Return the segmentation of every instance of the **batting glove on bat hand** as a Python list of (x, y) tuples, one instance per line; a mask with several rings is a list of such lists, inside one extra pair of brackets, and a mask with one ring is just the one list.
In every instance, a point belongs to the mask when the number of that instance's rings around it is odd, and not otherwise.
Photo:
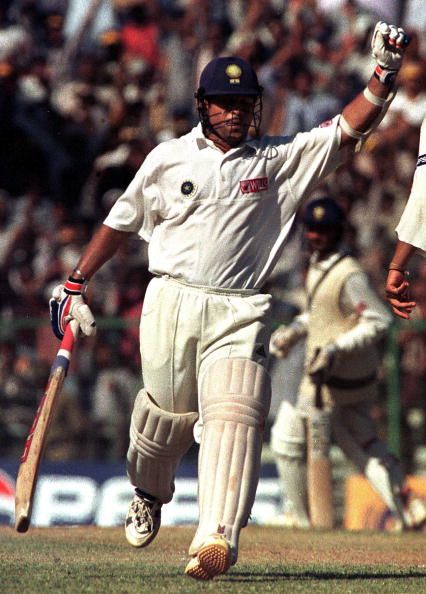
[(90, 337), (96, 333), (96, 323), (92, 313), (84, 298), (84, 290), (85, 286), (84, 281), (69, 277), (66, 282), (55, 287), (52, 292), (52, 297), (49, 302), (51, 323), (54, 334), (57, 338), (62, 339), (64, 335), (66, 324), (72, 319), (76, 319), (83, 334)]
[(402, 28), (379, 21), (376, 25), (373, 33), (371, 45), (372, 55), (375, 59), (378, 65), (376, 69), (375, 74), (380, 81), (385, 84), (390, 83), (400, 68), (405, 50), (409, 43), (409, 38)]
[(301, 337), (303, 333), (301, 329), (297, 324), (288, 326), (282, 325), (272, 333), (270, 341), (270, 353), (278, 358), (286, 358), (294, 345)]
[(321, 348), (317, 349), (314, 355), (308, 363), (306, 371), (314, 383), (322, 383), (329, 375), (335, 361), (337, 348), (334, 344), (329, 344)]

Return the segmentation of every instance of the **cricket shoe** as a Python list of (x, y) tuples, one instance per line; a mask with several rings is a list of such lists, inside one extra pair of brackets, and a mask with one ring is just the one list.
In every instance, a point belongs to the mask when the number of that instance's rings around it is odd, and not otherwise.
[(272, 527), (294, 528), (301, 529), (309, 529), (310, 525), (309, 520), (304, 518), (299, 517), (291, 511), (286, 511), (279, 514), (268, 519), (265, 524)]
[(125, 533), (127, 541), (133, 546), (140, 548), (147, 546), (155, 537), (160, 529), (161, 521), (161, 509), (162, 505), (157, 499), (153, 498), (152, 500), (138, 494), (137, 489), (129, 508), (125, 522)]
[(406, 503), (404, 507), (404, 520), (405, 528), (409, 530), (421, 530), (426, 524), (426, 505), (424, 501), (420, 498), (414, 497), (410, 494)]
[(219, 534), (214, 534), (207, 538), (203, 545), (189, 562), (186, 567), (185, 574), (197, 580), (210, 580), (217, 576), (227, 572), (231, 564), (231, 550), (230, 546), (224, 537)]

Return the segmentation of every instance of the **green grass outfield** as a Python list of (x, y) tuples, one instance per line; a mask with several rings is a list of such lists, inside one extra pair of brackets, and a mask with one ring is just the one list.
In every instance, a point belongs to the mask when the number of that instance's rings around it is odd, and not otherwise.
[(55, 528), (32, 528), (25, 534), (18, 534), (12, 528), (0, 527), (0, 591), (4, 594), (59, 594), (92, 593), (100, 594), (183, 593), (187, 594), (205, 592), (223, 593), (334, 593), (397, 594), (426, 592), (426, 533), (407, 533), (403, 534), (295, 531), (285, 529), (250, 526), (242, 532), (239, 563), (226, 574), (210, 582), (198, 582), (184, 576), (183, 571), (187, 561), (187, 549), (194, 531), (193, 527), (164, 527), (150, 547), (143, 550), (132, 549), (125, 541), (122, 529), (87, 527)]

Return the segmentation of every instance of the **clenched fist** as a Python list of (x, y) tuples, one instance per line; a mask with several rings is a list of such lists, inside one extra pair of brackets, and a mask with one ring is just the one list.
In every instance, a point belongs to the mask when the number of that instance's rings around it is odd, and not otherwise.
[(372, 55), (380, 67), (384, 69), (396, 72), (400, 69), (405, 49), (409, 43), (409, 39), (403, 28), (379, 21), (376, 25), (373, 33), (371, 45)]

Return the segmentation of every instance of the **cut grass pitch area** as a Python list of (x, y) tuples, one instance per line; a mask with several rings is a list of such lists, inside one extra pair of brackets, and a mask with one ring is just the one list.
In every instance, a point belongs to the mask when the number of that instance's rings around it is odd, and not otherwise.
[(239, 563), (226, 574), (210, 582), (197, 582), (182, 574), (188, 558), (187, 550), (194, 531), (194, 527), (176, 528), (164, 527), (150, 547), (141, 550), (133, 549), (125, 542), (123, 530), (91, 527), (29, 529), (27, 534), (18, 534), (11, 528), (0, 528), (0, 591), (4, 594), (73, 594), (78, 593), (117, 594), (198, 593), (203, 592), (248, 594), (279, 593), (359, 593), (372, 594), (376, 593), (397, 594), (426, 592), (426, 533), (402, 534), (295, 531), (285, 529), (250, 526), (242, 532)]

